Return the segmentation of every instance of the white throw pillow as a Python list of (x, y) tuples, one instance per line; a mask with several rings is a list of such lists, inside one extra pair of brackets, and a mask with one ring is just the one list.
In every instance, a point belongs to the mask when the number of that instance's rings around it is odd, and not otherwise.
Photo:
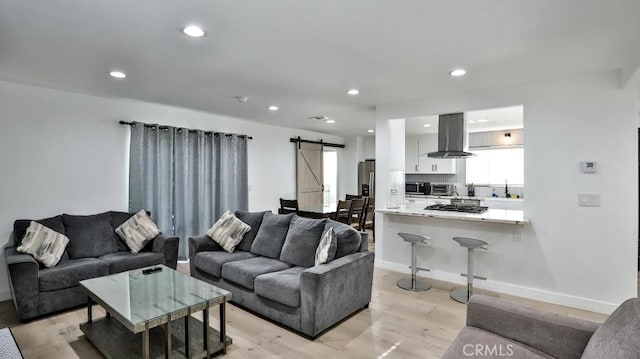
[(315, 256), (315, 265), (325, 264), (331, 260), (330, 255), (330, 250), (332, 246), (334, 239), (334, 234), (333, 227), (331, 227), (325, 233), (322, 237), (316, 251)]
[(250, 226), (239, 219), (230, 211), (226, 211), (220, 218), (206, 233), (209, 237), (217, 243), (226, 251), (232, 253), (237, 245), (242, 241), (243, 236), (251, 230), (251, 226)]
[(35, 221), (31, 221), (22, 240), (22, 244), (16, 248), (18, 252), (30, 254), (38, 261), (47, 267), (53, 267), (59, 262), (69, 241), (68, 237), (49, 228)]
[(125, 242), (130, 249), (132, 254), (138, 253), (147, 243), (162, 233), (157, 226), (147, 214), (144, 209), (138, 212), (118, 227), (117, 227), (115, 231)]

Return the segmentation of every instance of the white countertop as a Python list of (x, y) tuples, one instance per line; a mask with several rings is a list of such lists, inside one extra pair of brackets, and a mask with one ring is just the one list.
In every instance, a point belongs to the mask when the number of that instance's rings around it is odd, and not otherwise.
[(517, 202), (521, 202), (525, 199), (521, 198), (517, 198), (493, 197), (479, 197), (459, 196), (425, 195), (410, 194), (406, 194), (405, 197), (408, 198), (415, 198), (438, 199), (468, 199), (489, 200), (502, 201)]
[(522, 210), (489, 209), (483, 213), (478, 214), (474, 213), (451, 212), (445, 211), (426, 210), (415, 208), (408, 208), (403, 206), (403, 207), (392, 209), (379, 209), (375, 212), (393, 215), (398, 215), (420, 217), (425, 217), (456, 220), (478, 221), (485, 222), (523, 225), (529, 223), (529, 219), (525, 218)]

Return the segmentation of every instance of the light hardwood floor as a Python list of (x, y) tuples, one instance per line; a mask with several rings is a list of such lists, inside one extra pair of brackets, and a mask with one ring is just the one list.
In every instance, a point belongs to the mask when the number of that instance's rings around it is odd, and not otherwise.
[[(233, 305), (227, 305), (227, 332), (234, 340), (225, 357), (232, 358), (390, 358), (440, 358), (465, 323), (466, 306), (450, 300), (449, 294), (452, 284), (433, 281), (433, 288), (427, 292), (416, 293), (405, 291), (397, 287), (395, 282), (405, 275), (376, 268), (374, 275), (373, 295), (370, 307), (357, 313), (312, 342), (286, 329), (245, 311)], [(73, 310), (24, 324), (16, 320), (13, 304), (9, 301), (0, 303), (0, 327), (10, 326), (26, 359), (35, 358), (100, 358), (99, 354), (84, 337), (78, 326), (86, 319), (86, 308)], [(606, 316), (575, 309), (508, 296), (501, 296), (512, 300), (554, 312), (601, 322)], [(213, 310), (211, 316), (212, 327), (216, 327), (218, 322), (217, 310)], [(96, 317), (101, 317), (104, 312), (97, 306), (94, 311)], [(188, 266), (181, 264), (179, 270), (188, 272)]]

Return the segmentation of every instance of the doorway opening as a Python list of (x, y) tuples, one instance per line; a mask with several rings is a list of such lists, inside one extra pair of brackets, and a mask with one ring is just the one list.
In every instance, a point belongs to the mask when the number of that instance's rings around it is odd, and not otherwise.
[(324, 172), (323, 177), (323, 206), (333, 208), (337, 206), (338, 191), (337, 184), (337, 178), (338, 164), (337, 151), (333, 150), (325, 150), (323, 153), (323, 167)]

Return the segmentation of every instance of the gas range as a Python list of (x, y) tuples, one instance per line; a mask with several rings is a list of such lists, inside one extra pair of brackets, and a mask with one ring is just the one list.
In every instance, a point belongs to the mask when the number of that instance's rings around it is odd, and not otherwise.
[(426, 210), (449, 211), (453, 212), (472, 213), (482, 213), (486, 211), (489, 207), (480, 206), (458, 205), (435, 204), (435, 205), (428, 206), (424, 209)]

